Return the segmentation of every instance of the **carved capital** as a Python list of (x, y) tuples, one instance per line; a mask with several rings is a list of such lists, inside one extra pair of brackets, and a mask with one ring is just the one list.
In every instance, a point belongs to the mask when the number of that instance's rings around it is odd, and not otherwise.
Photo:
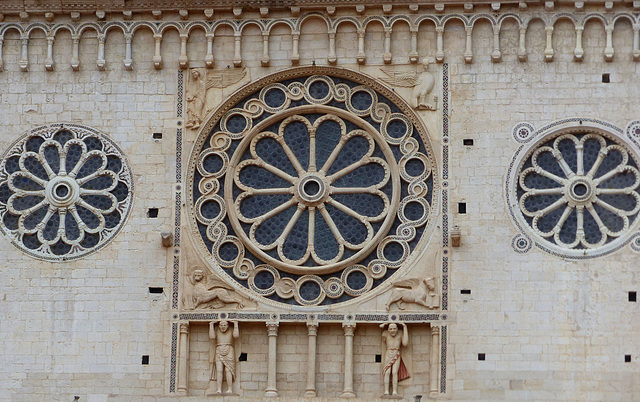
[(356, 323), (350, 322), (346, 323), (343, 323), (342, 326), (346, 337), (347, 336), (354, 336), (355, 328), (356, 330)]
[(189, 323), (185, 322), (186, 323), (180, 323), (180, 332), (181, 334), (185, 334), (188, 333), (189, 329)]
[(318, 324), (317, 322), (307, 322), (308, 332), (309, 336), (317, 336)]
[(266, 325), (269, 337), (277, 337), (278, 335), (279, 322), (266, 322)]

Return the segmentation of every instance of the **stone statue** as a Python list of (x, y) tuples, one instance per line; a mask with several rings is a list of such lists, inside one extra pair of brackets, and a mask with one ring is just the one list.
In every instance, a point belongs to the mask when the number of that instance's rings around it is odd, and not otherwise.
[[(239, 338), (239, 330), (237, 321), (233, 321), (233, 332), (229, 332), (229, 322), (225, 320), (219, 322), (218, 329), (216, 329), (214, 321), (210, 322), (209, 332), (209, 336), (211, 340), (215, 341), (215, 349), (214, 353), (210, 354), (210, 363), (212, 363), (212, 367), (210, 379), (210, 386), (206, 395), (218, 394), (222, 393), (222, 387), (223, 379), (226, 379), (227, 385), (227, 394), (233, 394), (233, 384), (236, 374), (235, 365), (236, 359), (234, 347), (235, 339)], [(216, 386), (215, 391), (213, 390), (214, 381)]]
[(234, 289), (220, 280), (206, 280), (205, 274), (202, 269), (195, 269), (190, 277), (191, 289), (186, 289), (183, 301), (186, 309), (195, 309), (202, 305), (206, 308), (219, 308), (229, 304), (236, 303), (238, 308), (245, 308), (242, 300), (231, 293)]
[(244, 78), (247, 72), (245, 68), (241, 69), (227, 69), (207, 70), (200, 68), (194, 68), (190, 70), (190, 76), (186, 94), (187, 108), (187, 120), (184, 127), (195, 130), (201, 126), (204, 116), (212, 110), (210, 109), (205, 109), (205, 106), (212, 103), (208, 95), (209, 90), (214, 89), (220, 89), (235, 84)]
[[(392, 386), (392, 396), (398, 396), (397, 389), (398, 382), (410, 377), (402, 359), (400, 348), (408, 346), (408, 330), (406, 324), (400, 323), (404, 329), (399, 330), (397, 324), (390, 323), (387, 330), (383, 330), (382, 337), (386, 345), (386, 351), (384, 357), (384, 363), (382, 372), (384, 384), (384, 395), (389, 395), (389, 384), (391, 378)], [(388, 324), (382, 323), (379, 328), (383, 328)]]
[(430, 309), (437, 309), (439, 306), (439, 299), (435, 284), (434, 278), (429, 277), (424, 279), (415, 278), (398, 281), (393, 284), (394, 288), (391, 295), (386, 304), (386, 310), (389, 311), (391, 305), (395, 302), (401, 310), (405, 309), (404, 303), (414, 303)]
[(389, 78), (382, 78), (383, 81), (392, 86), (409, 88), (413, 88), (411, 99), (411, 104), (414, 109), (425, 110), (437, 110), (437, 96), (431, 94), (436, 82), (434, 74), (428, 71), (428, 67), (431, 62), (427, 57), (423, 61), (424, 72), (420, 73), (413, 71), (396, 71), (392, 69), (381, 69), (382, 72), (386, 74)]

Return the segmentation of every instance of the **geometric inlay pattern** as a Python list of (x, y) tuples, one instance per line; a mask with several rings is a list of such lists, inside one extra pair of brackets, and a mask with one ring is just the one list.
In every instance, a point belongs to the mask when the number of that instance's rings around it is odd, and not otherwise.
[(91, 128), (74, 124), (53, 124), (34, 129), (21, 136), (6, 152), (0, 164), (0, 228), (19, 249), (36, 258), (53, 261), (62, 261), (80, 258), (101, 248), (113, 238), (129, 214), (132, 197), (132, 176), (122, 152), (107, 136)]
[(264, 80), (251, 91), (214, 115), (200, 136), (192, 154), (189, 170), (193, 220), (213, 267), (253, 294), (279, 302), (301, 305), (320, 305), (346, 301), (367, 293), (390, 277), (410, 256), (422, 235), (431, 215), (435, 165), (426, 135), (409, 108), (391, 101), (392, 94), (384, 95), (370, 85), (355, 81), (361, 75), (352, 73), (353, 78), (307, 74), (287, 80)]
[(519, 212), (533, 232), (548, 248), (566, 250), (585, 255), (620, 242), (629, 234), (637, 221), (640, 205), (638, 159), (636, 153), (617, 136), (603, 129), (576, 128), (559, 131), (549, 136), (545, 136), (529, 149), (517, 169), (517, 189), (516, 194)]

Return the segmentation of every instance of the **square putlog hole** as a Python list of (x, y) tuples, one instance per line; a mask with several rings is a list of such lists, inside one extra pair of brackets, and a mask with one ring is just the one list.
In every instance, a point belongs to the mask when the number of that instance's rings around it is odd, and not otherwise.
[(458, 213), (461, 214), (466, 214), (467, 210), (466, 203), (462, 202), (460, 203), (458, 203)]
[(474, 144), (474, 140), (472, 139), (463, 139), (463, 145), (468, 146), (473, 146)]
[(161, 140), (163, 135), (164, 134), (160, 132), (156, 132), (152, 134), (153, 139), (156, 140)]
[(610, 83), (610, 74), (608, 73), (603, 73), (602, 76), (602, 82), (605, 83)]
[(377, 363), (381, 363), (382, 361), (382, 355), (380, 354), (376, 354), (375, 357), (375, 362)]
[(485, 353), (479, 353), (478, 356), (478, 360), (480, 361), (484, 361), (486, 360), (486, 356)]
[(142, 358), (142, 365), (148, 365), (149, 363), (149, 355), (143, 355)]
[(631, 355), (625, 355), (624, 360), (625, 358), (625, 363), (627, 363), (631, 362)]
[(637, 300), (637, 292), (633, 291), (629, 291), (631, 292), (628, 292), (628, 301), (631, 302), (636, 302)]
[(242, 362), (247, 361), (247, 353), (240, 353), (240, 355), (238, 361)]
[(158, 208), (150, 208), (148, 211), (148, 217), (151, 218), (157, 218), (158, 216), (159, 211)]

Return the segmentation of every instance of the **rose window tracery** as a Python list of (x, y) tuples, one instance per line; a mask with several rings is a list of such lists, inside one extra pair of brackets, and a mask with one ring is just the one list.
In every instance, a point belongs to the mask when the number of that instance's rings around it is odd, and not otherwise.
[(189, 167), (193, 205), (190, 213), (212, 266), (238, 286), (277, 302), (304, 305), (327, 304), (346, 301), (364, 294), (382, 283), (406, 262), (421, 239), (431, 212), (434, 182), (432, 154), (421, 127), (406, 115), (412, 112), (392, 93), (388, 93), (374, 81), (353, 72), (347, 77), (305, 73), (301, 71), (287, 80), (268, 77), (239, 92), (216, 112), (198, 138)]
[(547, 246), (555, 250), (566, 250), (575, 255), (586, 255), (615, 245), (624, 239), (636, 222), (640, 206), (638, 156), (618, 138), (607, 131), (595, 128), (579, 128), (559, 132), (547, 137), (532, 148), (523, 159), (517, 174), (517, 194), (518, 206), (524, 220)]
[(117, 232), (130, 211), (132, 185), (131, 174), (121, 151), (104, 135), (96, 131), (82, 126), (70, 124), (55, 124), (38, 128), (27, 133), (9, 148), (0, 164), (0, 227), (16, 246), (34, 257), (56, 261), (80, 258), (104, 246)]

